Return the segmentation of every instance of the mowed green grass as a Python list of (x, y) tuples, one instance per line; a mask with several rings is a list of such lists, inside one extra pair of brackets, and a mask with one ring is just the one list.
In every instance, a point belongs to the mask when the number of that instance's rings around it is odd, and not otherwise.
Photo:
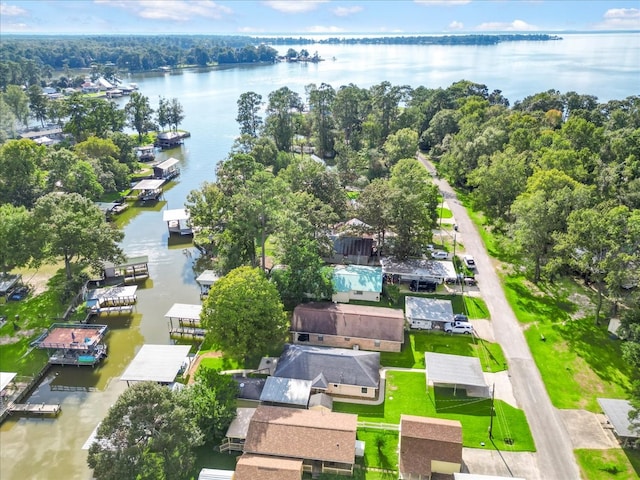
[[(463, 445), (468, 447), (494, 449), (487, 432), (491, 421), (491, 399), (468, 397), (459, 389), (454, 396), (452, 389), (427, 389), (425, 373), (392, 371), (386, 373), (385, 402), (381, 405), (364, 405), (334, 402), (334, 411), (357, 414), (360, 421), (399, 424), (401, 414), (406, 414), (457, 420), (461, 422), (463, 431)], [(495, 404), (496, 414), (493, 419), (494, 442), (499, 450), (520, 451), (535, 451), (534, 443), (523, 411), (513, 407), (502, 401), (496, 399)]]
[(639, 479), (640, 459), (640, 452), (617, 448), (613, 449), (600, 450), (580, 449), (574, 451), (577, 460), (581, 471), (582, 478), (586, 480), (628, 480)]
[(414, 368), (425, 369), (425, 352), (443, 353), (447, 354), (478, 357), (484, 371), (495, 372), (504, 370), (507, 366), (503, 351), (499, 344), (486, 341), (470, 335), (454, 334), (447, 334), (441, 331), (423, 332), (411, 332), (405, 333), (405, 343), (401, 352), (381, 352), (381, 365), (391, 367)]
[(366, 467), (397, 471), (398, 467), (398, 450), (399, 432), (395, 431), (365, 428), (358, 428), (357, 433), (357, 439), (365, 442), (365, 453), (364, 464)]

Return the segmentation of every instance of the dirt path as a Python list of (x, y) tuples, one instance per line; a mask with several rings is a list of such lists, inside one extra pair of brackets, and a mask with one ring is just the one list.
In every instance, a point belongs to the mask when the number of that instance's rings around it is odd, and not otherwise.
[(203, 358), (218, 358), (222, 357), (222, 352), (215, 352), (207, 352), (201, 355), (197, 356), (191, 365), (188, 372), (189, 378), (188, 384), (193, 384), (195, 381), (195, 377), (194, 375), (198, 368)]
[(502, 347), (509, 364), (509, 371), (514, 395), (526, 415), (537, 449), (536, 455), (540, 478), (547, 480), (571, 480), (580, 478), (579, 470), (575, 461), (571, 439), (559, 413), (552, 405), (544, 384), (524, 337), (522, 329), (506, 298), (492, 259), (488, 254), (480, 236), (463, 205), (460, 204), (454, 191), (446, 181), (437, 178), (433, 165), (419, 153), (417, 157), (433, 176), (436, 184), (452, 212), (464, 241), (465, 250), (475, 258), (478, 272), (478, 287), (487, 305), (493, 325), (495, 337)]

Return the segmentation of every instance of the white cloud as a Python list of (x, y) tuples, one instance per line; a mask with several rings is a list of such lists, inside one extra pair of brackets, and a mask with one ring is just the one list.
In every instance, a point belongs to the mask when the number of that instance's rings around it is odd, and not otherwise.
[(471, 0), (414, 0), (415, 3), (425, 5), (434, 5), (447, 6), (462, 5), (466, 4), (471, 3)]
[(341, 28), (336, 26), (325, 26), (318, 25), (314, 26), (310, 26), (304, 29), (308, 33), (343, 33), (344, 29)]
[(327, 2), (327, 0), (270, 0), (263, 3), (271, 8), (284, 13), (302, 13), (314, 10), (321, 4)]
[(24, 9), (14, 5), (9, 5), (5, 3), (0, 3), (0, 16), (18, 16), (27, 14), (28, 12)]
[(336, 16), (343, 17), (349, 16), (353, 14), (357, 13), (363, 10), (364, 9), (360, 6), (354, 6), (350, 7), (338, 7), (333, 10), (333, 12)]
[(607, 10), (603, 16), (604, 21), (595, 25), (595, 29), (640, 29), (640, 9), (632, 8), (619, 8)]
[(464, 24), (461, 22), (456, 21), (452, 21), (449, 25), (448, 28), (451, 30), (459, 30), (464, 28)]
[(539, 30), (539, 27), (529, 24), (524, 21), (515, 19), (513, 22), (508, 23), (506, 22), (486, 22), (481, 24), (476, 27), (476, 30), (489, 31), (535, 31)]
[(125, 9), (142, 18), (156, 20), (187, 21), (195, 17), (201, 17), (218, 20), (234, 12), (230, 8), (217, 4), (210, 0), (143, 0), (136, 2), (121, 0), (94, 0), (95, 3)]

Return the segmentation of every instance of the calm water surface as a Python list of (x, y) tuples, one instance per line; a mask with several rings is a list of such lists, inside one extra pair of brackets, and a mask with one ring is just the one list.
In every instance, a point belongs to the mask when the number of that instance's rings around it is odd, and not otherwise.
[[(138, 293), (136, 312), (132, 317), (109, 318), (104, 321), (110, 328), (107, 338), (110, 357), (97, 369), (67, 367), (54, 369), (32, 398), (32, 402), (62, 403), (62, 412), (57, 419), (29, 419), (9, 420), (0, 427), (0, 479), (5, 480), (40, 479), (91, 479), (82, 444), (126, 386), (118, 378), (143, 343), (170, 344), (165, 314), (173, 303), (200, 303), (193, 266), (199, 254), (191, 245), (169, 245), (166, 227), (162, 220), (162, 208), (181, 208), (190, 191), (215, 178), (215, 165), (228, 154), (239, 129), (235, 120), (237, 99), (243, 92), (256, 91), (266, 100), (269, 93), (285, 85), (304, 96), (304, 87), (311, 83), (329, 83), (335, 88), (351, 83), (366, 88), (386, 80), (395, 85), (425, 86), (430, 88), (445, 87), (461, 79), (487, 84), (489, 90), (500, 89), (512, 103), (529, 95), (551, 89), (596, 95), (602, 101), (640, 94), (640, 34), (615, 34), (565, 35), (563, 41), (506, 43), (494, 46), (317, 46), (318, 54), (327, 60), (317, 64), (278, 64), (255, 67), (236, 67), (207, 70), (130, 76), (124, 81), (136, 82), (155, 108), (159, 97), (178, 98), (185, 110), (185, 119), (181, 127), (193, 133), (181, 148), (162, 153), (159, 158), (177, 157), (181, 162), (182, 175), (165, 193), (165, 199), (157, 207), (128, 213), (122, 247), (128, 256), (149, 255), (151, 279)], [(289, 47), (279, 47), (282, 54)], [(317, 48), (304, 46), (312, 52)]]

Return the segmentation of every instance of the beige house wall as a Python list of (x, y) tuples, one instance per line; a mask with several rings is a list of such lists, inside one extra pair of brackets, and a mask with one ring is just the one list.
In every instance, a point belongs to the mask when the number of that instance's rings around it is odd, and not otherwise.
[(362, 391), (363, 387), (351, 385), (337, 384), (329, 384), (325, 393), (329, 394), (347, 396), (365, 398), (375, 398), (377, 393), (377, 388), (371, 387), (366, 387), (366, 392)]
[(432, 460), (431, 464), (431, 468), (433, 473), (449, 474), (450, 475), (454, 473), (459, 473), (461, 470), (461, 465), (457, 463), (453, 463), (435, 460)]
[(351, 291), (348, 292), (338, 292), (332, 295), (332, 301), (335, 303), (348, 303), (352, 300), (359, 300), (376, 302), (380, 301), (380, 292)]
[(379, 340), (364, 338), (336, 336), (330, 335), (320, 335), (313, 333), (309, 333), (309, 341), (298, 341), (298, 334), (307, 332), (292, 332), (293, 344), (310, 345), (314, 345), (352, 349), (356, 344), (358, 349), (372, 351), (400, 352), (402, 348), (401, 342), (396, 342), (385, 340)]

